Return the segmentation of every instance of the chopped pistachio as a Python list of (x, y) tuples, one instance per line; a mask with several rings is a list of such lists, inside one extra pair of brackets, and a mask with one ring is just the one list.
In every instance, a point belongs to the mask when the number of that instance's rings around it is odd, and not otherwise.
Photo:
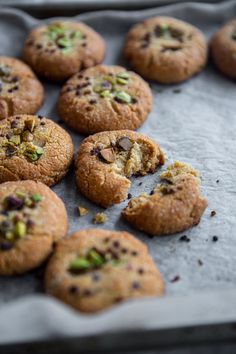
[(31, 199), (35, 202), (40, 202), (42, 200), (42, 196), (38, 193), (35, 193), (31, 195)]
[(57, 41), (57, 45), (58, 43), (59, 47), (64, 48), (69, 48), (71, 47), (71, 43), (70, 39), (69, 39), (65, 37), (61, 38), (60, 37)]
[(9, 76), (11, 71), (9, 67), (1, 65), (0, 66), (0, 76)]
[(29, 119), (25, 120), (24, 125), (25, 123), (25, 128), (27, 128), (30, 132), (34, 132), (33, 131), (35, 127), (35, 119), (33, 118), (27, 118)]
[(14, 239), (14, 235), (13, 231), (7, 231), (5, 237), (8, 241), (12, 241)]
[(73, 272), (73, 271), (77, 272), (76, 271), (89, 269), (91, 267), (91, 263), (84, 257), (77, 257), (77, 258), (73, 260), (70, 264), (69, 270)]
[(33, 140), (33, 134), (31, 134), (29, 130), (27, 130), (23, 132), (22, 136), (22, 140), (26, 142), (34, 141)]
[(77, 31), (72, 32), (70, 37), (73, 39), (80, 39), (82, 36), (81, 32), (77, 30)]
[(133, 145), (133, 142), (127, 137), (120, 137), (122, 138), (118, 139), (117, 144), (118, 147), (123, 149), (123, 150), (127, 151), (131, 149)]
[(128, 72), (121, 72), (116, 75), (118, 78), (122, 78), (123, 79), (128, 80), (129, 78), (130, 77)]
[(98, 213), (94, 215), (93, 222), (95, 224), (101, 224), (106, 222), (107, 221), (107, 217), (105, 213)]
[(44, 149), (41, 147), (37, 147), (36, 152), (38, 155), (42, 155), (44, 153)]
[(21, 238), (23, 238), (26, 234), (26, 224), (24, 222), (20, 221), (18, 221), (15, 226), (15, 231), (14, 229), (16, 237)]
[(9, 140), (10, 142), (16, 145), (19, 145), (21, 141), (20, 135), (13, 135)]
[(117, 83), (122, 85), (126, 85), (128, 82), (128, 80), (126, 79), (121, 78), (117, 78)]
[(81, 206), (78, 206), (77, 209), (79, 216), (84, 216), (88, 214), (88, 209), (85, 208)]
[(88, 258), (91, 262), (93, 266), (100, 266), (105, 263), (105, 261), (104, 257), (101, 256), (97, 251), (92, 249), (93, 250), (90, 250), (87, 256)]
[(22, 199), (26, 197), (26, 193), (19, 191), (16, 192), (17, 197), (22, 198)]
[(118, 91), (115, 93), (115, 97), (119, 102), (126, 103), (131, 103), (132, 101), (132, 99), (130, 95), (124, 91)]
[(101, 92), (100, 91), (100, 95), (102, 98), (109, 97), (111, 94), (109, 90), (105, 90)]

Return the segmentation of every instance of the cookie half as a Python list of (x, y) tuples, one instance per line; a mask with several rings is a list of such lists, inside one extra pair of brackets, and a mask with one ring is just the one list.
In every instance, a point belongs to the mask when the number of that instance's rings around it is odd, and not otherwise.
[(8, 182), (0, 184), (0, 275), (12, 275), (26, 272), (40, 265), (49, 255), (52, 251), (53, 243), (63, 237), (67, 231), (67, 214), (63, 203), (52, 190), (43, 184), (28, 180), (28, 181)]
[(58, 21), (35, 28), (29, 34), (25, 42), (23, 52), (23, 58), (33, 69), (37, 74), (50, 80), (55, 81), (63, 81), (67, 79), (75, 73), (81, 70), (101, 63), (105, 54), (105, 43), (101, 36), (88, 26), (80, 22), (63, 22)]
[(102, 131), (126, 129), (134, 130), (142, 124), (151, 110), (152, 102), (152, 94), (148, 85), (141, 77), (130, 71), (118, 66), (103, 66), (105, 65), (91, 68), (73, 76), (62, 88), (58, 104), (58, 111), (61, 119), (65, 121), (74, 131), (85, 134), (89, 134)]
[(21, 115), (17, 115), (0, 121), (0, 183), (7, 181), (25, 180), (29, 179), (42, 182), (48, 185), (56, 184), (67, 172), (73, 158), (73, 146), (72, 141), (68, 133), (57, 124), (46, 118), (41, 116)]
[(211, 51), (214, 62), (218, 69), (225, 75), (233, 79), (236, 79), (236, 19), (227, 23), (220, 29), (215, 33), (211, 41)]
[(161, 276), (147, 250), (146, 246), (130, 234), (126, 232), (121, 232), (93, 229), (90, 229), (76, 232), (69, 237), (59, 242), (56, 247), (55, 251), (48, 264), (45, 277), (45, 288), (47, 293), (56, 297), (82, 312), (95, 312), (106, 308), (120, 301), (131, 298), (138, 298), (146, 296), (159, 296), (163, 294), (164, 290), (164, 285)]
[(186, 80), (201, 70), (205, 65), (207, 58), (207, 44), (202, 32), (195, 27), (185, 22), (169, 17), (153, 17), (145, 20), (133, 26), (127, 35), (124, 48), (124, 54), (131, 65), (139, 74), (148, 79), (166, 84), (177, 83)]
[(157, 167), (164, 163), (164, 156), (158, 144), (143, 134), (126, 130), (103, 132), (95, 134), (85, 139), (80, 146), (77, 156), (76, 165), (76, 182), (82, 194), (95, 203), (105, 207), (107, 207), (125, 200), (131, 183), (129, 179), (132, 175), (139, 175), (143, 176), (149, 173), (153, 173)]
[(169, 166), (166, 172), (161, 173), (161, 182), (151, 193), (151, 195), (143, 194), (136, 198), (132, 199), (122, 213), (123, 217), (134, 227), (149, 234), (156, 235), (164, 235), (176, 233), (187, 229), (198, 224), (203, 213), (207, 205), (207, 200), (201, 196), (199, 187), (200, 181), (198, 177), (198, 172), (186, 164), (177, 162)]
[(0, 119), (3, 119), (9, 116), (17, 114), (33, 114), (39, 109), (42, 104), (44, 95), (43, 87), (30, 68), (20, 60), (10, 57), (0, 56)]

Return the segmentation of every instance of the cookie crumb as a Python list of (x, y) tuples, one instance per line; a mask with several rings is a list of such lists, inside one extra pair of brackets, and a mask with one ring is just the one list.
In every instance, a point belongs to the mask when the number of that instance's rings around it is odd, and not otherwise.
[(211, 212), (210, 216), (213, 217), (216, 215), (216, 211), (215, 210), (211, 211)]
[(173, 90), (173, 94), (174, 93), (176, 94), (181, 93), (182, 90), (179, 88), (177, 88)]
[(101, 224), (106, 222), (107, 221), (107, 217), (105, 213), (98, 213), (94, 215), (93, 222), (95, 224)]
[(186, 235), (184, 235), (180, 237), (179, 240), (180, 241), (186, 242), (190, 242), (191, 241), (189, 237)]
[(213, 242), (217, 242), (218, 241), (218, 237), (217, 236), (213, 236), (212, 239)]
[(174, 283), (180, 280), (181, 279), (179, 275), (177, 275), (169, 281), (172, 283)]
[(132, 198), (132, 194), (130, 193), (129, 192), (127, 198), (130, 199)]
[(198, 259), (198, 265), (201, 266), (203, 265), (203, 261), (200, 259)]
[(218, 180), (220, 179), (216, 180), (216, 184), (217, 183), (221, 182)]
[(81, 206), (77, 206), (76, 210), (77, 209), (78, 214), (80, 217), (83, 216), (87, 215), (89, 211), (88, 210), (87, 208)]

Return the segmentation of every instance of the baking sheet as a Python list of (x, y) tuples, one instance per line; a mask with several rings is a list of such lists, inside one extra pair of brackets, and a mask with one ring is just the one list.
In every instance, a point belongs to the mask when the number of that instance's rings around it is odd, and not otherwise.
[[(199, 225), (181, 234), (165, 237), (148, 238), (145, 234), (136, 231), (121, 220), (120, 213), (127, 201), (106, 210), (108, 222), (100, 227), (129, 231), (146, 243), (166, 282), (166, 295), (164, 299), (141, 300), (119, 305), (114, 309), (92, 317), (82, 316), (60, 303), (41, 294), (42, 290), (41, 270), (22, 276), (11, 278), (0, 278), (0, 343), (36, 339), (60, 335), (87, 335), (93, 333), (130, 328), (145, 328), (166, 326), (226, 320), (236, 321), (236, 239), (234, 233), (235, 228), (236, 200), (235, 196), (236, 148), (235, 140), (236, 116), (235, 83), (223, 77), (210, 64), (201, 74), (180, 85), (170, 86), (163, 86), (151, 83), (154, 101), (153, 110), (148, 119), (139, 130), (154, 139), (161, 145), (169, 159), (168, 164), (175, 159), (190, 163), (202, 173), (202, 193), (209, 198), (209, 206)], [(171, 15), (188, 21), (200, 27), (208, 37), (226, 20), (235, 17), (236, 11), (235, 0), (218, 5), (200, 4), (171, 5), (163, 8), (129, 13), (123, 12), (107, 11), (81, 15), (76, 17), (90, 25), (103, 35), (108, 45), (105, 63), (125, 65), (121, 53), (123, 39), (130, 26), (144, 18), (156, 15)], [(3, 8), (0, 12), (0, 55), (20, 56), (23, 41), (29, 29), (41, 22), (17, 10)], [(74, 179), (73, 166), (66, 178), (52, 189), (64, 200), (70, 219), (70, 232), (92, 226), (91, 221), (94, 213), (104, 210), (95, 206), (77, 192)], [(44, 105), (39, 113), (58, 121), (55, 105), (59, 91), (59, 86), (45, 83), (46, 97)], [(133, 196), (150, 191), (158, 181), (159, 170), (156, 174), (141, 178), (134, 178), (132, 187), (130, 191)], [(78, 218), (74, 208), (79, 204), (83, 205), (91, 211), (86, 217)], [(64, 126), (72, 135), (76, 151), (83, 137), (74, 134)], [(179, 241), (182, 234), (187, 234), (191, 241), (187, 243)], [(219, 237), (218, 243), (211, 240), (214, 234)], [(170, 282), (177, 275), (181, 278), (178, 282)], [(216, 217), (210, 217), (211, 210), (216, 210)], [(190, 309), (184, 314), (180, 309)], [(179, 93), (175, 92), (176, 88), (180, 89)], [(199, 260), (204, 263), (200, 267)], [(143, 185), (138, 187), (140, 180)]]

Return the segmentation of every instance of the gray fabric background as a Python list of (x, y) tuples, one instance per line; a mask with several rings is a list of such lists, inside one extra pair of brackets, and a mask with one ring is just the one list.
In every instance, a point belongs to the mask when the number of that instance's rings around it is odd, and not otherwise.
[[(108, 222), (102, 227), (130, 231), (147, 244), (165, 280), (167, 293), (165, 298), (128, 302), (104, 313), (93, 316), (82, 316), (55, 300), (39, 294), (42, 290), (42, 282), (38, 271), (22, 276), (11, 278), (0, 278), (0, 343), (26, 340), (65, 335), (81, 335), (128, 328), (158, 328), (195, 323), (212, 323), (224, 320), (232, 321), (236, 319), (236, 240), (235, 236), (236, 190), (235, 184), (236, 156), (235, 134), (236, 128), (236, 106), (235, 83), (223, 77), (209, 64), (201, 74), (180, 85), (174, 86), (164, 86), (152, 84), (154, 103), (152, 112), (140, 131), (145, 133), (160, 143), (169, 159), (168, 163), (176, 159), (190, 163), (200, 171), (202, 176), (202, 190), (209, 200), (209, 206), (199, 226), (185, 232), (191, 239), (190, 243), (179, 242), (180, 235), (149, 239), (145, 234), (135, 231), (120, 219), (120, 212), (127, 202), (122, 203), (107, 210)], [(105, 37), (108, 45), (105, 63), (125, 65), (121, 55), (121, 50), (124, 36), (132, 24), (147, 17), (155, 15), (171, 15), (188, 21), (200, 27), (208, 38), (226, 20), (235, 17), (236, 11), (235, 0), (220, 5), (198, 4), (172, 5), (162, 8), (130, 13), (109, 11), (81, 15), (75, 18), (84, 21), (93, 27)], [(0, 55), (10, 55), (20, 57), (23, 40), (29, 30), (40, 22), (19, 11), (3, 9), (0, 12)], [(91, 227), (91, 220), (94, 212), (102, 211), (76, 192), (73, 167), (67, 177), (53, 189), (65, 202), (70, 219), (70, 231)], [(60, 87), (45, 82), (46, 99), (40, 113), (58, 121), (55, 105)], [(133, 197), (144, 191), (149, 192), (158, 181), (159, 172), (151, 176), (133, 179), (131, 191)], [(90, 210), (88, 216), (79, 219), (76, 215), (74, 207), (80, 203)], [(76, 152), (79, 144), (83, 137), (72, 134)], [(169, 281), (176, 275), (180, 276), (180, 281), (175, 283)], [(210, 218), (210, 212), (213, 208), (218, 213), (214, 218)], [(211, 242), (214, 235), (220, 237), (217, 243)], [(177, 94), (172, 91), (177, 88), (181, 88), (181, 92)], [(199, 258), (203, 261), (203, 266), (198, 265)], [(139, 181), (144, 183), (138, 188)]]

